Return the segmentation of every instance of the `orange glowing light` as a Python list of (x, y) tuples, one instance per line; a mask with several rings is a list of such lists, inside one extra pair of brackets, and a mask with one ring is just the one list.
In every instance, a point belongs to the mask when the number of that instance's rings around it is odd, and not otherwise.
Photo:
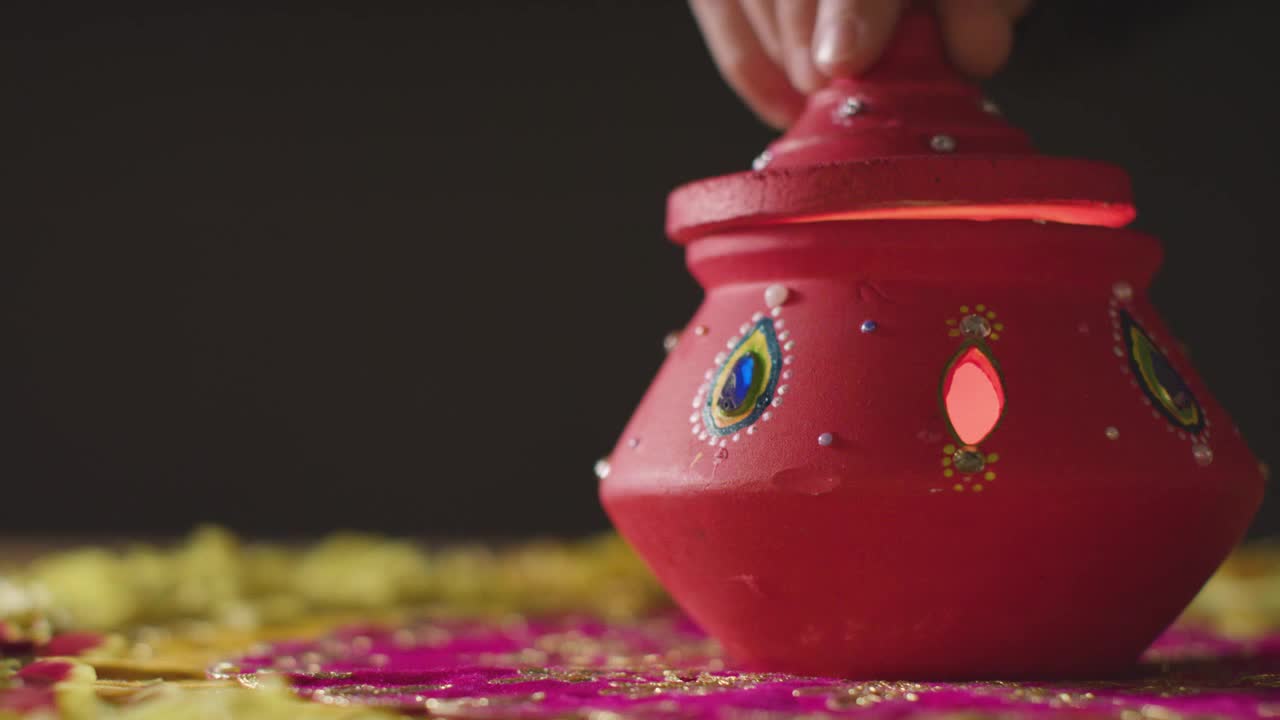
[(1132, 205), (1108, 203), (1080, 203), (1059, 202), (1028, 204), (957, 204), (935, 203), (908, 204), (877, 208), (868, 208), (839, 212), (776, 218), (772, 221), (779, 224), (789, 224), (857, 220), (963, 220), (986, 221), (1009, 220), (1033, 220), (1065, 224), (1110, 227), (1123, 227), (1133, 220), (1136, 214)]
[(978, 346), (971, 346), (957, 357), (948, 368), (944, 376), (942, 396), (947, 419), (959, 440), (966, 445), (977, 445), (995, 428), (1003, 412), (1005, 401), (1003, 386), (997, 370), (989, 357)]

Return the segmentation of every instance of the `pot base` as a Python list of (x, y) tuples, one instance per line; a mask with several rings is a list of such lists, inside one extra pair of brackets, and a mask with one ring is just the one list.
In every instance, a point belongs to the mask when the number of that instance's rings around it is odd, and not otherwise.
[[(823, 488), (764, 485), (760, 490), (641, 494), (604, 491), (603, 500), (615, 523), (679, 603), (745, 668), (801, 674), (882, 679), (989, 679), (1095, 677), (1128, 673), (1147, 645), (1175, 619), (1234, 544), (1261, 498), (1260, 483), (1192, 483), (1154, 493), (1092, 492), (1061, 496), (1027, 489), (1001, 486), (980, 494), (900, 491), (911, 483), (840, 483)], [(1176, 542), (1187, 536), (1201, 539), (1193, 545)]]

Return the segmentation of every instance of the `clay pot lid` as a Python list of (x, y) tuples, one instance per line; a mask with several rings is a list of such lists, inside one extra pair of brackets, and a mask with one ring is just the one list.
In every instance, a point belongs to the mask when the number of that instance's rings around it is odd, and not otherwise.
[(1135, 215), (1128, 176), (1121, 168), (1098, 162), (1038, 155), (1025, 134), (1005, 121), (998, 109), (948, 63), (933, 12), (916, 7), (904, 14), (893, 41), (879, 62), (861, 78), (840, 78), (809, 98), (804, 114), (757, 159), (753, 171), (705, 179), (677, 187), (668, 198), (667, 233), (681, 244), (712, 233), (748, 226), (855, 219), (1026, 219), (1111, 227), (1125, 226)]

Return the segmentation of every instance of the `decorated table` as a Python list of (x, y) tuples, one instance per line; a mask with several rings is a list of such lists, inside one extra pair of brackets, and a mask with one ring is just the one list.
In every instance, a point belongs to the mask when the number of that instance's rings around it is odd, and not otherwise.
[(204, 528), (180, 543), (58, 550), (0, 563), (0, 717), (137, 718), (351, 718), (413, 716), (484, 718), (755, 718), (865, 716), (1041, 717), (1059, 715), (1165, 720), (1196, 717), (1267, 717), (1280, 714), (1280, 549), (1265, 545), (1248, 546), (1233, 555), (1178, 622), (1151, 647), (1141, 664), (1125, 675), (1024, 681), (996, 678), (967, 682), (797, 676), (744, 670), (673, 606), (628, 548), (612, 535), (581, 541), (436, 548), (372, 536), (341, 535), (303, 546), (246, 543), (217, 528)]

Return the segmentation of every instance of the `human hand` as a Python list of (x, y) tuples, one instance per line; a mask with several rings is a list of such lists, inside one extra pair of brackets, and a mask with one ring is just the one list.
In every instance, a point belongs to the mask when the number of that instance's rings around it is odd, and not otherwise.
[[(899, 16), (910, 0), (690, 0), (691, 8), (710, 51), (724, 79), (762, 120), (777, 128), (785, 128), (802, 112), (806, 95), (823, 87), (831, 77), (858, 75), (873, 65), (888, 44)], [(1012, 23), (1026, 11), (1032, 0), (936, 0), (936, 9), (951, 62), (963, 72), (980, 77), (992, 74), (1005, 62), (1012, 48)]]

